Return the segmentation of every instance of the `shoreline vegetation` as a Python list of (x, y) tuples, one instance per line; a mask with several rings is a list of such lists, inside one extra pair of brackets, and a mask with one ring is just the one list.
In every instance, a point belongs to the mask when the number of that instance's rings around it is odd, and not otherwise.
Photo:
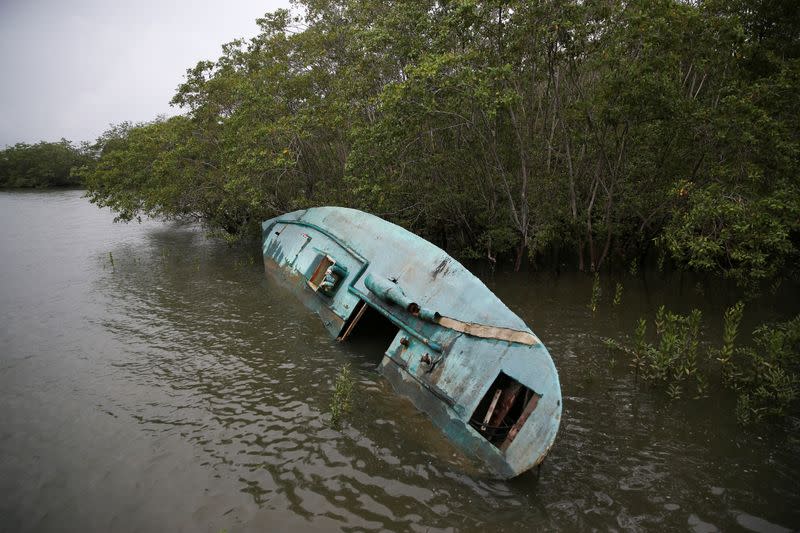
[[(375, 213), (437, 244), (460, 260), (480, 260), (513, 268), (567, 268), (593, 274), (663, 267), (727, 279), (748, 297), (799, 281), (800, 235), (800, 7), (792, 0), (750, 0), (551, 2), (497, 1), (405, 2), (297, 0), (291, 10), (278, 10), (258, 19), (259, 35), (223, 44), (221, 57), (191, 66), (171, 102), (182, 115), (113, 126), (94, 142), (75, 149), (69, 142), (17, 145), (0, 152), (0, 186), (38, 186), (82, 182), (91, 201), (128, 222), (144, 216), (200, 221), (229, 238), (257, 234), (260, 221), (293, 210), (322, 205), (348, 206)], [(762, 400), (771, 397), (761, 376), (780, 366), (772, 382), (786, 413), (800, 391), (799, 319), (754, 331), (753, 349), (734, 347), (732, 339), (713, 357), (727, 387), (740, 393), (741, 420), (750, 421), (771, 414)], [(609, 345), (635, 356), (637, 376), (664, 383), (670, 396), (703, 396), (708, 377), (698, 370), (700, 314), (678, 315), (662, 308), (655, 320), (655, 345), (647, 342), (644, 318), (629, 341), (609, 341)], [(598, 277), (588, 306), (595, 312), (601, 295)], [(724, 317), (736, 338), (735, 308)], [(32, 171), (8, 171), (27, 157)], [(615, 306), (624, 298), (621, 284), (614, 292)]]
[(765, 1), (554, 2), (535, 5), (525, 2), (411, 2), (394, 5), (364, 0), (329, 3), (302, 1), (259, 18), (257, 37), (223, 44), (221, 57), (189, 68), (171, 103), (184, 111), (179, 116), (113, 126), (93, 143), (76, 148), (67, 141), (10, 147), (0, 153), (0, 184), (6, 186), (85, 185), (92, 202), (114, 209), (123, 221), (144, 215), (194, 219), (233, 235), (257, 233), (259, 221), (293, 210), (318, 205), (342, 205), (370, 211), (416, 232), (459, 258), (522, 265), (561, 264), (586, 272), (631, 268), (649, 261), (726, 277), (753, 291), (787, 276), (796, 278), (800, 222), (800, 10), (793, 2)]
[(35, 144), (17, 143), (0, 151), (0, 189), (47, 188), (77, 188), (84, 185), (77, 169), (93, 164), (95, 160), (87, 143), (79, 148), (73, 146), (72, 142), (62, 138), (59, 142), (51, 142), (41, 141)]

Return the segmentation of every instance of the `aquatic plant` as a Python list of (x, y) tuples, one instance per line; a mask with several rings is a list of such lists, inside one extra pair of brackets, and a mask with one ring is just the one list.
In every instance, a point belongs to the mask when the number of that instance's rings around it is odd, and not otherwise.
[(699, 280), (694, 286), (694, 290), (698, 295), (703, 296), (705, 295), (705, 289), (703, 285)]
[(613, 298), (613, 302), (612, 302), (614, 306), (617, 306), (621, 304), (623, 291), (623, 287), (622, 283), (618, 282), (616, 284), (614, 297)]
[(721, 348), (715, 351), (715, 355), (721, 366), (723, 380), (729, 384), (737, 381), (736, 369), (732, 362), (735, 351), (735, 343), (744, 309), (744, 303), (740, 301), (726, 310), (723, 317), (723, 342)]
[(737, 392), (737, 417), (741, 423), (746, 424), (757, 422), (767, 417), (784, 417), (789, 411), (791, 406), (800, 396), (800, 314), (793, 319), (782, 323), (762, 325), (753, 331), (753, 345), (735, 349), (730, 363), (732, 368), (728, 375), (728, 386)]
[(595, 313), (598, 307), (602, 294), (602, 290), (600, 285), (600, 281), (599, 274), (595, 273), (593, 282), (589, 307), (592, 313)]
[(665, 386), (670, 397), (674, 399), (680, 398), (693, 385), (696, 397), (705, 393), (705, 379), (698, 373), (697, 356), (700, 339), (702, 315), (698, 309), (693, 310), (687, 315), (682, 315), (668, 311), (662, 305), (656, 313), (655, 322), (656, 343), (651, 343), (646, 340), (647, 322), (642, 318), (638, 320), (634, 333), (633, 342), (623, 342), (612, 339), (604, 339), (604, 343), (610, 348), (620, 350), (630, 354), (637, 377), (641, 377), (647, 381)]
[(638, 274), (639, 268), (638, 258), (634, 257), (630, 264), (629, 268), (629, 272), (631, 276), (635, 276)]
[[(759, 326), (753, 331), (751, 346), (737, 347), (736, 342), (745, 304), (739, 302), (725, 311), (721, 348), (708, 350), (708, 363), (717, 362), (723, 385), (737, 394), (736, 416), (740, 423), (748, 424), (760, 421), (768, 417), (784, 417), (800, 396), (800, 315), (787, 322)], [(629, 354), (637, 377), (641, 376), (647, 381), (664, 386), (667, 394), (671, 399), (680, 399), (694, 387), (694, 398), (706, 396), (710, 379), (717, 374), (712, 365), (698, 365), (698, 351), (702, 341), (702, 315), (698, 309), (686, 315), (675, 314), (661, 306), (655, 316), (655, 343), (647, 342), (647, 322), (643, 317), (638, 320), (632, 337), (624, 341), (604, 338), (604, 343), (610, 348)]]
[(342, 418), (348, 414), (352, 408), (352, 399), (355, 383), (349, 363), (341, 366), (335, 381), (333, 394), (330, 401), (331, 425), (339, 428)]

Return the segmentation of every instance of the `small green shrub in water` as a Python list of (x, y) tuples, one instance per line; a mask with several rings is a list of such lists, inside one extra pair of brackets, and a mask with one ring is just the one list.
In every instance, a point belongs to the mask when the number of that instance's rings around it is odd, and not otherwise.
[[(737, 393), (736, 416), (742, 425), (757, 422), (767, 417), (783, 417), (800, 397), (800, 315), (789, 321), (777, 324), (763, 325), (752, 333), (752, 346), (736, 347), (735, 343), (745, 306), (740, 302), (725, 311), (722, 346), (709, 352), (708, 363), (719, 362), (723, 385)], [(608, 338), (604, 342), (609, 347), (630, 354), (637, 377), (641, 375), (645, 380), (664, 385), (671, 399), (680, 399), (693, 385), (695, 398), (705, 396), (713, 369), (708, 365), (698, 365), (698, 351), (701, 340), (701, 312), (695, 309), (687, 316), (669, 312), (662, 306), (658, 311), (655, 320), (656, 343), (647, 342), (647, 321), (642, 318), (638, 320), (633, 337), (627, 343)]]
[(783, 417), (790, 411), (790, 407), (800, 396), (800, 314), (792, 320), (778, 324), (762, 325), (753, 332), (753, 345), (735, 350), (730, 362), (731, 369), (728, 373), (728, 386), (737, 392), (737, 418), (744, 424), (757, 422), (767, 417)]
[(705, 382), (698, 372), (697, 355), (700, 338), (702, 313), (696, 309), (687, 315), (682, 315), (668, 311), (662, 305), (658, 310), (655, 320), (656, 344), (646, 341), (647, 323), (643, 318), (638, 321), (634, 333), (633, 343), (625, 343), (611, 339), (605, 339), (605, 343), (608, 347), (626, 352), (632, 356), (632, 363), (637, 375), (650, 382), (664, 385), (670, 397), (674, 399), (682, 397), (692, 386), (697, 397), (705, 392)]
[(349, 364), (346, 364), (341, 367), (334, 384), (334, 389), (330, 404), (331, 418), (331, 424), (335, 427), (339, 426), (343, 417), (347, 415), (352, 409), (352, 399), (354, 388), (354, 381)]
[(629, 268), (629, 272), (631, 276), (636, 276), (638, 273), (639, 268), (638, 265), (638, 258), (634, 258), (631, 262)]
[(593, 282), (590, 302), (589, 307), (592, 313), (595, 313), (598, 307), (602, 293), (600, 282), (599, 274), (595, 273)]
[(622, 283), (618, 282), (616, 284), (615, 293), (613, 299), (613, 304), (614, 306), (618, 306), (621, 304), (623, 291), (623, 287)]
[(720, 362), (723, 380), (726, 385), (731, 385), (738, 379), (737, 372), (733, 363), (733, 357), (735, 353), (735, 343), (744, 309), (744, 302), (739, 302), (725, 311), (723, 318), (723, 340), (722, 347), (716, 351), (716, 359)]

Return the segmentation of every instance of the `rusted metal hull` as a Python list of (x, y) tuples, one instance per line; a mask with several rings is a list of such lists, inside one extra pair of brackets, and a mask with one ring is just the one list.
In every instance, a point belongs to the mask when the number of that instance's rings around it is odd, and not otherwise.
[(531, 330), (473, 275), (438, 247), (389, 222), (356, 210), (331, 207), (297, 211), (263, 222), (263, 251), (266, 273), (288, 285), (310, 309), (317, 313), (332, 336), (345, 341), (367, 307), (376, 310), (398, 329), (378, 368), (399, 394), (407, 397), (439, 427), (449, 439), (469, 455), (480, 459), (496, 476), (511, 478), (541, 463), (553, 444), (560, 422), (562, 408), (559, 378), (548, 351)]

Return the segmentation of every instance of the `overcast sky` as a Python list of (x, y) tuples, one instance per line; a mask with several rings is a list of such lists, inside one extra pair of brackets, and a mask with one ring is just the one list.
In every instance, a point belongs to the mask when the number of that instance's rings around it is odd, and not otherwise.
[(150, 120), (163, 113), (174, 114), (179, 110), (168, 105), (186, 70), (202, 59), (218, 59), (222, 44), (239, 37), (253, 37), (258, 31), (255, 19), (279, 7), (288, 7), (288, 0), (231, 0), (226, 2), (211, 0), (145, 0), (125, 1), (101, 0), (0, 0), (0, 148), (18, 142), (56, 141), (63, 137), (73, 141), (93, 140), (112, 123)]

